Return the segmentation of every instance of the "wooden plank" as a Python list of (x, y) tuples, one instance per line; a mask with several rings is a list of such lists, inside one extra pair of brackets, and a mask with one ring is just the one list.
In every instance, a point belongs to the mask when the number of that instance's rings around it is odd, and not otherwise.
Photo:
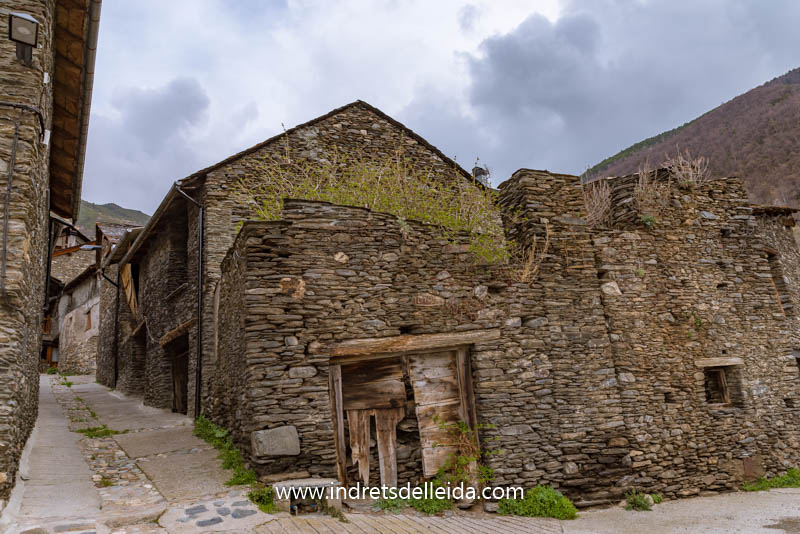
[(124, 289), (126, 297), (126, 300), (134, 316), (138, 318), (138, 310), (137, 297), (132, 277), (131, 265), (127, 263), (122, 266), (120, 273), (122, 285)]
[(462, 404), (462, 411), (465, 416), (466, 421), (475, 433), (477, 438), (477, 412), (475, 404), (471, 368), (471, 361), (469, 352), (467, 348), (462, 348), (457, 351), (457, 371), (459, 382)]
[(349, 430), (349, 437), (352, 461), (354, 465), (358, 465), (359, 476), (365, 485), (369, 484), (370, 435), (370, 417), (373, 410), (363, 409), (358, 410), (347, 410), (347, 414)]
[(162, 336), (159, 341), (160, 345), (164, 346), (181, 336), (187, 333), (190, 328), (196, 323), (196, 316), (171, 330)]
[(341, 382), (341, 366), (333, 364), (329, 368), (329, 395), (331, 402), (331, 412), (334, 429), (334, 441), (337, 463), (338, 480), (344, 485), (347, 485), (346, 459), (346, 454), (344, 436), (344, 421)]
[(384, 380), (366, 384), (362, 384), (356, 387), (342, 388), (342, 406), (344, 410), (355, 410), (375, 408), (396, 408), (405, 406), (406, 398), (406, 391), (405, 386), (402, 380)]
[(446, 446), (438, 446), (440, 447), (422, 448), (423, 470), (423, 477), (431, 477), (436, 475), (441, 467), (444, 466), (448, 459), (453, 455), (458, 455), (459, 451), (456, 447)]
[(362, 384), (383, 380), (403, 380), (403, 363), (400, 359), (385, 359), (364, 361), (346, 364), (342, 364), (342, 384), (344, 389)]
[(719, 358), (714, 358), (698, 359), (694, 362), (697, 367), (714, 367), (737, 366), (743, 366), (744, 364), (743, 359), (736, 357), (721, 357)]
[(398, 354), (423, 351), (434, 351), (438, 349), (454, 347), (498, 339), (501, 334), (499, 329), (469, 331), (434, 334), (404, 335), (381, 338), (372, 338), (344, 341), (330, 348), (331, 358), (344, 357), (355, 357), (362, 356), (371, 357), (382, 354)]
[(416, 412), (422, 446), (423, 474), (426, 477), (434, 476), (452, 454), (458, 454), (458, 449), (449, 445), (453, 438), (441, 428), (443, 423), (455, 423), (464, 419), (462, 397), (457, 372), (456, 352), (451, 352), (427, 355), (410, 355), (408, 364), (416, 405)]
[(382, 486), (397, 487), (396, 441), (396, 435), (395, 428), (398, 422), (404, 418), (405, 414), (405, 408), (391, 408), (387, 409), (379, 409), (373, 410), (376, 420), (377, 447), (378, 447), (380, 471), (381, 482)]
[(423, 421), (427, 426), (424, 428), (432, 428), (440, 426), (432, 421), (436, 414), (444, 421), (456, 421), (461, 420), (462, 414), (461, 404), (459, 400), (454, 399), (449, 401), (437, 404), (432, 404), (424, 406), (417, 405), (415, 410), (417, 415), (419, 428), (423, 428)]

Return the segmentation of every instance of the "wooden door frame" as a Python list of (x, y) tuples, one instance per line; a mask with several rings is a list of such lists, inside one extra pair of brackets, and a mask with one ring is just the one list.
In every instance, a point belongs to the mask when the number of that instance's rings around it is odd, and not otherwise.
[(347, 486), (346, 445), (344, 433), (344, 414), (342, 398), (342, 385), (341, 364), (359, 361), (404, 357), (409, 355), (451, 351), (455, 353), (460, 394), (466, 422), (477, 433), (477, 417), (472, 380), (470, 356), (470, 347), (476, 343), (499, 339), (500, 329), (488, 329), (453, 333), (435, 334), (405, 335), (382, 338), (374, 338), (344, 341), (331, 348), (330, 352), (331, 356), (329, 370), (329, 393), (333, 426), (338, 478), (343, 485)]

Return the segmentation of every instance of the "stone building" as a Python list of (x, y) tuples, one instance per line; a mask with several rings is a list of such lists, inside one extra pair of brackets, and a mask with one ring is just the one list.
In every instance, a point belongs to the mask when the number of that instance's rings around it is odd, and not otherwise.
[[(287, 198), (280, 221), (254, 222), (230, 192), (235, 177), (257, 170), (265, 152), (284, 149), (278, 137), (177, 183), (138, 238), (121, 241), (103, 263), (121, 272), (118, 306), (103, 312), (97, 374), (109, 385), (114, 361), (119, 389), (142, 395), (147, 403), (194, 414), (198, 315), (202, 318), (201, 412), (230, 431), (248, 461), (263, 476), (302, 472), (351, 482), (415, 483), (434, 474), (456, 449), (439, 421), (489, 425), (480, 432), (501, 453), (487, 458), (497, 484), (550, 484), (586, 503), (613, 500), (632, 488), (674, 496), (729, 490), (762, 473), (776, 474), (800, 463), (800, 365), (800, 328), (794, 304), (800, 299), (800, 255), (792, 237), (793, 210), (752, 206), (737, 178), (719, 179), (692, 187), (681, 186), (663, 170), (656, 174), (658, 183), (669, 183), (656, 218), (637, 206), (638, 175), (610, 179), (606, 224), (591, 224), (578, 177), (521, 169), (497, 193), (508, 238), (539, 253), (534, 275), (521, 276), (522, 264), (478, 266), (470, 252), (468, 234), (443, 239), (435, 228), (364, 209)], [(286, 132), (290, 151), (308, 159), (324, 158), (333, 145), (385, 154), (398, 141), (414, 148), (414, 158), (452, 180), (452, 161), (367, 104), (356, 103)], [(198, 208), (184, 193), (204, 206), (201, 308), (197, 300)], [(471, 176), (458, 168), (458, 180)]]
[[(118, 387), (123, 391), (143, 395), (146, 404), (196, 414), (196, 388), (200, 377), (202, 403), (210, 402), (208, 383), (214, 376), (213, 361), (209, 359), (213, 341), (209, 335), (214, 305), (214, 288), (220, 276), (220, 265), (232, 243), (239, 225), (251, 216), (251, 209), (233, 194), (234, 182), (244, 175), (261, 172), (265, 157), (284, 157), (288, 150), (294, 158), (311, 162), (334, 150), (367, 155), (390, 154), (400, 146), (410, 160), (441, 174), (444, 179), (471, 179), (470, 175), (415, 133), (367, 103), (356, 101), (296, 127), (177, 182), (134, 241), (121, 242), (103, 262), (106, 273), (113, 279), (118, 268), (120, 297), (112, 296), (113, 286), (107, 283), (101, 293), (102, 320), (98, 358), (98, 380), (105, 385)], [(199, 372), (196, 364), (198, 338), (202, 347), (203, 360)], [(198, 304), (202, 307), (202, 333), (197, 326)], [(202, 285), (201, 299), (198, 303), (198, 279)], [(202, 227), (202, 248), (197, 235)], [(202, 258), (202, 270), (198, 269), (198, 258)], [(199, 206), (203, 207), (202, 219), (199, 218)]]
[[(304, 469), (313, 475), (353, 481), (415, 482), (436, 472), (448, 454), (448, 438), (431, 418), (492, 425), (482, 433), (503, 453), (488, 458), (498, 484), (551, 484), (587, 503), (616, 499), (631, 487), (676, 497), (737, 488), (746, 478), (781, 472), (800, 463), (798, 413), (800, 390), (800, 330), (793, 305), (800, 296), (800, 258), (792, 236), (792, 209), (751, 207), (738, 179), (719, 179), (688, 192), (673, 186), (670, 205), (651, 229), (641, 223), (627, 201), (636, 176), (611, 180), (616, 196), (610, 228), (589, 228), (578, 177), (522, 169), (499, 189), (506, 212), (524, 212), (523, 222), (509, 222), (508, 235), (523, 243), (550, 243), (535, 280), (521, 284), (506, 267), (476, 267), (466, 253), (468, 240), (443, 241), (435, 229), (412, 223), (410, 229), (390, 215), (316, 202), (286, 200), (282, 221), (246, 222), (223, 263), (210, 359), (217, 373), (205, 413), (232, 431), (249, 462), (265, 475)], [(369, 447), (371, 416), (377, 429), (376, 445)]]
[(59, 372), (75, 374), (95, 374), (97, 344), (100, 322), (100, 308), (99, 279), (96, 267), (93, 263), (63, 287), (58, 303), (59, 328), (58, 332), (59, 348)]
[[(49, 214), (75, 220), (79, 208), (82, 172), (87, 133), (100, 5), (100, 0), (5, 0), (0, 8), (0, 170), (0, 182), (5, 200), (1, 224), (8, 231), (0, 246), (6, 259), (0, 270), (0, 503), (6, 498), (15, 478), (19, 457), (37, 415), (38, 378), (37, 368), (40, 355), (48, 260), (48, 236), (55, 233), (54, 224), (48, 225)], [(10, 22), (21, 25), (9, 29)]]

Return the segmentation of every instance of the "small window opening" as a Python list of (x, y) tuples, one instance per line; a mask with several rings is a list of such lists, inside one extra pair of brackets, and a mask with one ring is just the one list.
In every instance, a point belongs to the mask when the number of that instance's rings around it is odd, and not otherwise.
[(676, 401), (674, 392), (670, 391), (666, 391), (668, 392), (664, 392), (664, 402), (668, 404), (675, 403)]
[(788, 289), (784, 275), (783, 268), (777, 254), (769, 254), (768, 259), (773, 287), (779, 308), (784, 315), (788, 317), (794, 317), (794, 307)]
[(91, 330), (92, 326), (92, 319), (91, 310), (90, 310), (86, 312), (86, 325), (85, 330), (87, 331)]
[(785, 398), (784, 401), (786, 407), (789, 408), (795, 408), (796, 406), (795, 400), (791, 398)]
[(730, 404), (730, 393), (728, 388), (726, 376), (724, 368), (709, 368), (704, 371), (705, 376), (704, 380), (706, 400), (709, 404)]

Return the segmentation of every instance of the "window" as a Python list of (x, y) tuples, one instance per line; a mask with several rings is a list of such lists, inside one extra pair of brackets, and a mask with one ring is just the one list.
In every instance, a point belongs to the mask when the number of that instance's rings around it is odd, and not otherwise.
[(782, 266), (778, 254), (768, 254), (768, 259), (774, 290), (779, 308), (784, 315), (788, 317), (794, 317), (794, 310), (792, 301), (788, 289)]
[(87, 331), (91, 330), (92, 326), (92, 321), (91, 310), (90, 310), (86, 312), (86, 325), (85, 330)]
[(732, 406), (740, 407), (743, 405), (744, 397), (741, 385), (742, 381), (742, 367), (733, 365), (727, 366), (706, 367), (703, 369), (704, 377), (705, 400), (709, 405)]
[(724, 368), (709, 368), (704, 371), (704, 380), (706, 400), (709, 404), (730, 404), (730, 397)]

